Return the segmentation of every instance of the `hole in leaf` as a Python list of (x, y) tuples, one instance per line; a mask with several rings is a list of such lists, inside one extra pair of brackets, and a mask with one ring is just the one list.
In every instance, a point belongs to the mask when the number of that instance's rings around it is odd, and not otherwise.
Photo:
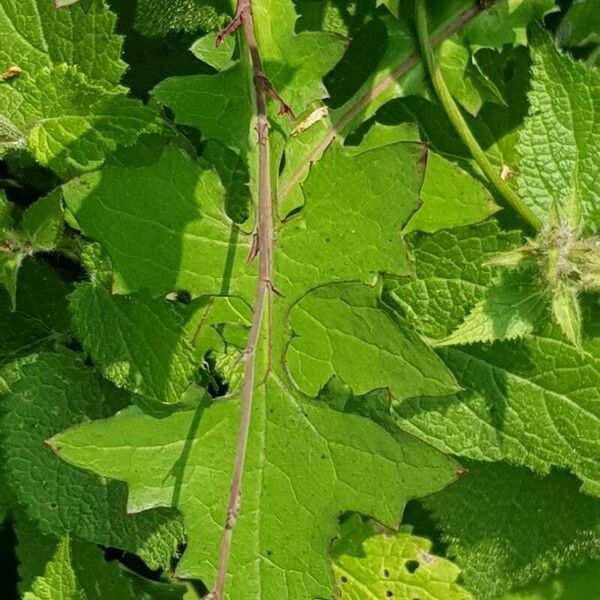
[(192, 298), (191, 293), (187, 290), (183, 289), (181, 290), (177, 290), (176, 295), (176, 300), (181, 303), (184, 304), (188, 304), (190, 303)]
[(413, 573), (420, 567), (419, 562), (415, 560), (410, 560), (405, 563), (405, 567), (408, 572), (412, 574)]

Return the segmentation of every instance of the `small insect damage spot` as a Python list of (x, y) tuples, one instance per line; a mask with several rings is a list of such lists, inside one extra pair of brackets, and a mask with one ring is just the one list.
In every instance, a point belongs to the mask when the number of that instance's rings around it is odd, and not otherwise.
[(23, 73), (23, 70), (17, 65), (13, 65), (4, 70), (0, 75), (0, 80), (7, 81), (16, 77)]
[(412, 574), (416, 572), (420, 565), (419, 561), (414, 560), (410, 560), (405, 563), (405, 568), (408, 572)]

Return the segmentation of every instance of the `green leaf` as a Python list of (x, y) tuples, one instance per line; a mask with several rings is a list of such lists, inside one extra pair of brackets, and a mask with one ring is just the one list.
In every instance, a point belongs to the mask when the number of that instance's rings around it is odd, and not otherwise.
[[(127, 291), (148, 288), (156, 294), (182, 289), (197, 295), (229, 293), (239, 295), (251, 305), (254, 293), (252, 274), (254, 267), (247, 268), (246, 261), (251, 245), (250, 236), (242, 234), (227, 218), (220, 203), (221, 189), (212, 172), (199, 170), (179, 150), (167, 149), (155, 165), (133, 169), (109, 167), (76, 180), (64, 188), (66, 203), (85, 233), (100, 241), (108, 251), (115, 269), (117, 291)], [(284, 299), (275, 320), (277, 351), (282, 353), (288, 334), (285, 320), (286, 309), (313, 287), (336, 281), (374, 281), (380, 272), (402, 274), (407, 272), (409, 261), (399, 232), (418, 204), (418, 195), (423, 179), (423, 146), (409, 141), (361, 152), (362, 147), (347, 149), (337, 146), (313, 169), (303, 188), (306, 203), (301, 213), (281, 224), (277, 236), (275, 286)], [(414, 385), (394, 384), (395, 392), (443, 394), (455, 391), (455, 385), (442, 363), (413, 334), (399, 332), (397, 338), (406, 340), (398, 357), (400, 365), (395, 373), (404, 376), (408, 367), (403, 364), (413, 351), (427, 361), (424, 378), (417, 378)], [(367, 371), (360, 384), (361, 391), (389, 384), (390, 378), (383, 379)], [(329, 216), (344, 201), (346, 222), (333, 222)], [(316, 394), (327, 378), (320, 374), (310, 382), (311, 393)], [(128, 231), (136, 230), (134, 254)], [(372, 330), (362, 344), (375, 344)], [(395, 207), (392, 219), (384, 216), (391, 205)], [(126, 205), (123, 201), (124, 188), (128, 190)], [(122, 216), (116, 223), (114, 213)]]
[(64, 211), (62, 205), (62, 194), (59, 188), (28, 207), (23, 214), (21, 227), (29, 243), (33, 246), (35, 250), (48, 251), (54, 249), (62, 234), (64, 223)]
[(11, 231), (14, 227), (13, 204), (6, 198), (6, 194), (4, 190), (0, 188), (0, 231), (2, 235), (5, 235), (7, 231)]
[[(498, 2), (491, 10), (485, 11), (474, 20), (461, 29), (458, 36), (467, 43), (475, 50), (483, 47), (501, 49), (505, 44), (522, 45), (527, 45), (527, 25), (557, 10), (555, 0), (510, 0)], [(452, 4), (452, 0), (445, 0), (445, 4)]]
[[(15, 525), (18, 542), (19, 571), (21, 596), (33, 600), (39, 598), (46, 600), (65, 600), (70, 597), (77, 597), (89, 600), (99, 598), (126, 600), (151, 600), (149, 599), (173, 600), (182, 598), (186, 587), (179, 585), (149, 582), (125, 570), (118, 561), (107, 562), (103, 550), (92, 544), (66, 536), (60, 539), (43, 534), (19, 512)], [(61, 577), (51, 583), (44, 572), (50, 570)], [(75, 589), (75, 596), (68, 596), (64, 593), (67, 582), (70, 589)], [(154, 595), (149, 594), (151, 589)]]
[(238, 243), (243, 248), (236, 253), (245, 255), (243, 241), (236, 241), (237, 230), (226, 217), (222, 204), (223, 189), (214, 171), (200, 168), (180, 150), (167, 146), (157, 163), (135, 167), (123, 167), (110, 166), (72, 181), (64, 187), (65, 202), (85, 234), (100, 242), (110, 257), (114, 270), (114, 291), (121, 293), (147, 289), (155, 296), (181, 289), (194, 293), (220, 292), (223, 271), (230, 255), (235, 256)]
[(445, 81), (453, 96), (470, 114), (477, 115), (485, 101), (491, 96), (492, 100), (498, 102), (503, 100), (496, 91), (496, 95), (490, 94), (490, 88), (482, 85), (485, 80), (473, 65), (474, 59), (471, 55), (468, 48), (456, 40), (450, 39), (442, 43), (437, 53), (437, 59)]
[[(477, 66), (476, 53), (483, 48), (503, 49), (507, 44), (527, 44), (526, 28), (530, 22), (554, 9), (554, 0), (515, 0), (497, 2), (490, 10), (476, 11), (471, 0), (442, 0), (427, 7), (440, 67), (453, 94), (470, 112), (477, 113), (485, 100), (503, 103), (503, 98), (490, 79), (482, 74)], [(413, 2), (401, 2), (397, 20), (389, 14), (382, 14), (379, 21), (384, 31), (369, 35), (362, 51), (369, 51), (373, 44), (373, 37), (387, 37), (379, 61), (358, 84), (345, 93), (342, 102), (336, 102), (332, 117), (336, 130), (344, 134), (375, 114), (379, 108), (391, 99), (417, 95), (431, 97), (432, 93), (424, 75), (414, 34)], [(338, 72), (334, 71), (329, 79), (341, 80), (340, 86), (344, 87), (345, 80), (352, 79), (357, 68), (356, 63), (365, 59), (357, 53), (352, 61), (348, 60), (343, 71), (341, 62)]]
[(71, 551), (70, 541), (68, 537), (64, 537), (60, 541), (54, 555), (47, 565), (43, 575), (35, 580), (30, 591), (26, 591), (23, 596), (23, 600), (85, 600), (86, 596), (84, 592), (78, 587), (73, 569)]
[(218, 32), (213, 32), (200, 38), (193, 43), (190, 50), (197, 58), (219, 71), (224, 71), (234, 65), (233, 54), (236, 46), (234, 37), (228, 36), (217, 46), (216, 43)]
[(552, 300), (552, 313), (555, 321), (559, 326), (566, 337), (576, 348), (581, 348), (582, 328), (582, 317), (578, 291), (566, 285), (562, 285), (553, 291)]
[[(564, 472), (555, 472), (542, 479), (526, 469), (502, 464), (489, 464), (466, 461), (466, 474), (459, 482), (440, 493), (424, 501), (442, 535), (442, 540), (449, 544), (447, 555), (453, 559), (461, 569), (464, 585), (479, 600), (492, 600), (511, 589), (539, 581), (568, 567), (577, 565), (587, 558), (600, 557), (600, 500), (578, 493), (580, 482), (574, 477)], [(581, 595), (581, 599), (594, 596)], [(555, 596), (543, 596), (547, 600)]]
[(553, 201), (562, 206), (572, 194), (574, 181), (578, 185), (583, 204), (584, 219), (591, 230), (600, 226), (600, 156), (596, 150), (600, 136), (600, 71), (576, 62), (556, 49), (546, 34), (537, 29), (532, 47), (533, 65), (532, 91), (529, 96), (531, 106), (529, 114), (519, 138), (520, 161), (516, 187), (522, 197), (545, 221)]
[(127, 98), (120, 88), (109, 90), (92, 84), (74, 68), (66, 65), (61, 65), (51, 70), (44, 68), (37, 73), (35, 80), (28, 80), (28, 86), (16, 91), (6, 113), (6, 117), (14, 131), (18, 132), (19, 141), (10, 141), (8, 146), (17, 147), (27, 145), (39, 162), (64, 177), (99, 167), (104, 160), (107, 152), (115, 150), (119, 144), (129, 145), (143, 132), (159, 131), (160, 126), (153, 112), (135, 100)]
[(26, 354), (52, 345), (62, 338), (67, 337), (70, 324), (66, 296), (71, 292), (71, 285), (62, 279), (54, 269), (44, 262), (32, 259), (23, 262), (19, 272), (16, 297), (17, 301), (15, 312), (8, 294), (3, 293), (0, 297), (0, 365)]
[(135, 25), (136, 29), (145, 36), (166, 36), (178, 31), (193, 32), (200, 30), (209, 31), (218, 27), (220, 22), (214, 6), (201, 0), (140, 0), (136, 5)]
[(3, 414), (0, 424), (7, 480), (18, 501), (43, 532), (57, 535), (72, 534), (95, 543), (120, 548), (138, 554), (152, 569), (167, 565), (183, 535), (180, 521), (172, 511), (162, 510), (136, 515), (125, 515), (126, 491), (122, 485), (107, 482), (95, 475), (77, 470), (61, 461), (44, 446), (44, 440), (61, 430), (85, 419), (103, 418), (127, 405), (127, 396), (102, 379), (74, 353), (64, 351), (57, 354), (41, 353), (18, 367), (17, 377), (10, 384), (10, 391), (2, 398)]
[[(373, 281), (379, 272), (405, 274), (409, 271), (408, 254), (400, 233), (403, 226), (419, 205), (419, 191), (423, 182), (425, 151), (420, 143), (406, 142), (370, 149), (367, 142), (366, 150), (361, 146), (349, 149), (336, 145), (315, 165), (302, 188), (305, 201), (304, 210), (286, 222), (278, 236), (278, 256), (276, 286), (283, 293), (293, 298), (298, 296), (298, 292), (331, 279)], [(344, 209), (338, 221), (330, 218), (342, 205)], [(395, 210), (386, 215), (391, 205)]]
[(293, 334), (285, 358), (292, 380), (304, 393), (314, 396), (332, 376), (337, 375), (359, 395), (377, 387), (387, 387), (395, 398), (405, 398), (420, 394), (438, 395), (451, 388), (459, 389), (454, 380), (440, 365), (439, 360), (406, 325), (400, 322), (381, 302), (375, 290), (360, 284), (326, 285), (311, 291), (291, 307), (289, 321)]
[(445, 338), (437, 342), (438, 346), (471, 344), (477, 342), (488, 342), (510, 340), (527, 336), (533, 333), (536, 325), (543, 321), (543, 317), (547, 314), (548, 294), (540, 285), (531, 269), (525, 269), (514, 272), (502, 272), (499, 280), (487, 292), (484, 299), (477, 304), (458, 328)]
[(593, 561), (578, 568), (572, 569), (550, 578), (542, 582), (536, 582), (523, 589), (505, 594), (498, 600), (579, 600), (583, 598), (593, 598), (597, 591), (597, 584), (600, 579), (600, 561)]
[(409, 233), (413, 231), (423, 231), (432, 233), (441, 229), (465, 226), (481, 222), (499, 210), (490, 193), (484, 186), (453, 163), (437, 154), (429, 151), (428, 155), (426, 175), (421, 194), (423, 204), (410, 220), (404, 228), (404, 233)]
[(600, 43), (600, 0), (579, 0), (571, 5), (567, 11), (561, 22), (557, 32), (557, 36), (561, 44), (565, 46), (591, 46)]
[(191, 341), (194, 348), (196, 359), (200, 362), (209, 351), (225, 352), (227, 343), (241, 351), (245, 347), (248, 330), (251, 326), (252, 314), (252, 306), (241, 298), (232, 296), (203, 296), (194, 300), (182, 311), (186, 321), (186, 338)]
[(215, 142), (209, 142), (205, 145), (203, 156), (218, 172), (225, 190), (225, 208), (228, 216), (236, 223), (243, 223), (248, 219), (252, 202), (249, 186), (250, 177), (246, 163), (240, 155), (219, 143)]
[(12, 310), (16, 310), (16, 297), (18, 272), (23, 258), (21, 254), (0, 249), (0, 284), (8, 293), (10, 298)]
[[(433, 232), (441, 229), (473, 224), (483, 220), (499, 210), (491, 195), (481, 183), (451, 162), (428, 149), (426, 156), (425, 177), (421, 189), (420, 198), (422, 203), (404, 227), (403, 233), (419, 230)], [(375, 121), (369, 128), (358, 147), (349, 146), (346, 151), (357, 154), (398, 144), (397, 148), (401, 148), (400, 142), (416, 142), (420, 140), (418, 129), (413, 123), (405, 123), (395, 126), (387, 126)], [(285, 160), (297, 160), (295, 154), (298, 148), (290, 145)], [(285, 203), (285, 212), (292, 208), (290, 200)]]
[(106, 153), (121, 144), (131, 144), (142, 131), (150, 131), (157, 127), (153, 113), (138, 102), (126, 98), (123, 87), (117, 85), (126, 65), (120, 60), (121, 38), (113, 34), (115, 17), (106, 7), (103, 0), (93, 0), (87, 11), (79, 5), (57, 11), (50, 2), (3, 0), (0, 4), (0, 32), (6, 36), (7, 43), (0, 52), (0, 64), (19, 66), (21, 73), (0, 87), (0, 148), (14, 149), (29, 148), (39, 162), (65, 177), (81, 171), (96, 168), (103, 160)]
[(426, 539), (402, 532), (394, 534), (390, 533), (378, 534), (371, 522), (363, 521), (358, 515), (354, 515), (341, 525), (341, 540), (334, 542), (332, 551), (334, 564), (334, 571), (341, 593), (340, 600), (373, 600), (381, 598), (411, 599), (421, 595), (432, 600), (472, 600), (472, 596), (457, 584), (456, 580), (460, 572), (458, 568), (450, 562), (431, 553), (431, 542)]
[[(232, 544), (227, 598), (260, 597), (264, 589), (271, 595), (285, 593), (291, 600), (332, 596), (332, 585), (328, 554), (341, 508), (372, 515), (382, 523), (396, 525), (406, 499), (439, 489), (454, 479), (456, 466), (450, 459), (432, 453), (430, 448), (398, 432), (391, 423), (379, 425), (368, 418), (328, 407), (324, 402), (300, 400), (290, 394), (274, 374), (255, 393), (241, 511)], [(137, 512), (155, 506), (177, 506), (184, 515), (189, 543), (176, 572), (179, 577), (200, 577), (210, 585), (214, 576), (214, 558), (218, 553), (222, 529), (223, 499), (227, 494), (236, 442), (239, 405), (233, 400), (217, 402), (157, 419), (132, 407), (111, 418), (67, 430), (48, 442), (63, 459), (85, 468), (92, 468), (103, 475), (129, 482), (128, 511)]]
[(600, 357), (597, 341), (583, 342), (583, 353), (566, 342), (556, 330), (547, 329), (525, 341), (497, 343), (490, 346), (474, 346), (463, 349), (446, 349), (440, 354), (466, 391), (455, 396), (441, 399), (425, 398), (406, 401), (397, 408), (402, 428), (419, 436), (445, 452), (478, 460), (506, 460), (545, 473), (553, 466), (568, 468), (582, 479), (585, 492), (600, 495), (600, 472), (597, 461), (598, 400), (600, 392)]
[(430, 235), (415, 233), (408, 238), (414, 259), (414, 277), (387, 280), (384, 301), (414, 325), (427, 337), (436, 340), (448, 336), (464, 319), (466, 311), (473, 309), (484, 297), (493, 280), (491, 267), (486, 264), (495, 254), (517, 246), (521, 236), (516, 232), (501, 232), (494, 220), (474, 226), (443, 231)]
[[(339, 36), (323, 32), (294, 32), (295, 14), (292, 2), (288, 0), (254, 0), (253, 5), (254, 19), (262, 24), (256, 31), (257, 41), (266, 75), (274, 88), (295, 113), (299, 114), (306, 110), (312, 102), (326, 97), (326, 90), (321, 80), (340, 58), (345, 46), (343, 39)], [(177, 122), (199, 128), (205, 138), (217, 140), (234, 150), (245, 152), (255, 141), (252, 78), (251, 68), (246, 53), (242, 52), (243, 59), (230, 68), (216, 75), (203, 75), (169, 78), (156, 87), (153, 94), (156, 99), (173, 110)]]
[(125, 296), (111, 295), (105, 288), (86, 283), (78, 286), (70, 297), (70, 308), (73, 315), (73, 327), (86, 352), (105, 377), (118, 386), (139, 394), (165, 402), (177, 402), (193, 379), (195, 367), (190, 346), (184, 336), (184, 329), (174, 310), (169, 307), (166, 300), (154, 300), (146, 293)]
[(52, 1), (42, 2), (35, 0), (0, 0), (0, 35), (4, 42), (0, 50), (0, 64), (4, 69), (10, 65), (18, 65), (26, 77), (19, 77), (9, 84), (0, 86), (0, 105), (4, 107), (21, 95), (29, 77), (35, 79), (37, 73), (45, 68), (50, 68), (66, 63), (75, 67), (91, 81), (109, 88), (118, 83), (126, 67), (121, 58), (122, 37), (113, 33), (116, 18), (103, 0), (93, 0), (86, 10), (80, 5), (64, 10), (56, 10)]
[(3, 238), (0, 242), (0, 283), (8, 292), (11, 302), (11, 307), (14, 312), (17, 307), (17, 284), (21, 267), (27, 257), (31, 256), (36, 252), (53, 250), (59, 241), (61, 236), (64, 224), (64, 213), (61, 200), (62, 196), (60, 190), (54, 190), (41, 199), (35, 202), (22, 213), (20, 226), (16, 227), (11, 205), (7, 201), (4, 205), (4, 218), (5, 226), (0, 227), (0, 234)]

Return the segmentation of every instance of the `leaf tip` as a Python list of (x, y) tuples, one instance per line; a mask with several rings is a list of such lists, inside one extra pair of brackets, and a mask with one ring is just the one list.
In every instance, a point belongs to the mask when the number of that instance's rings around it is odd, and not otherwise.
[(57, 437), (56, 435), (52, 437), (44, 440), (43, 444), (55, 454), (58, 455), (60, 454), (60, 446)]

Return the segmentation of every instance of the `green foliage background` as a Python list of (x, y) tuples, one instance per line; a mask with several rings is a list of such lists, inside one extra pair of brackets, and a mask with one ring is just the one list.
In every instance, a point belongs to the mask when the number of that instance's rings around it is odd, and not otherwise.
[[(448, 120), (419, 57), (413, 0), (252, 0), (258, 46), (267, 80), (297, 115), (294, 120), (277, 115), (277, 102), (269, 103), (275, 242), (272, 304), (259, 338), (250, 436), (241, 513), (234, 532), (226, 599), (575, 600), (600, 600), (600, 339), (598, 305), (600, 274), (600, 3), (596, 0), (499, 0), (487, 9), (471, 0), (429, 1), (427, 10), (441, 73), (488, 160), (542, 222), (542, 233), (531, 232), (491, 186)], [(201, 599), (214, 583), (238, 430), (241, 391), (258, 271), (252, 254), (258, 183), (253, 70), (241, 30), (215, 49), (216, 33), (228, 23), (236, 7), (227, 0), (0, 0), (0, 488), (1, 598), (34, 600)]]

